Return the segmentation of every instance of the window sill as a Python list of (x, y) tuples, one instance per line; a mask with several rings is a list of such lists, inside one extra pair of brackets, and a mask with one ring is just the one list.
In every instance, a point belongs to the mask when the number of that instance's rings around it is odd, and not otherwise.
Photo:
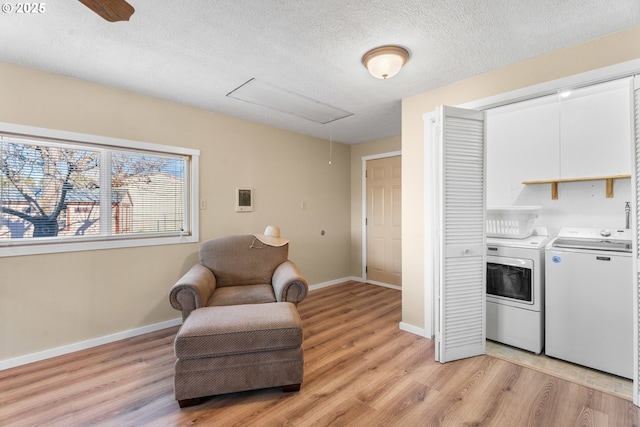
[(59, 241), (46, 244), (9, 245), (0, 247), (0, 258), (7, 257), (72, 252), (112, 249), (152, 246), (170, 245), (190, 243), (198, 243), (198, 238), (192, 235), (186, 236), (175, 236), (149, 237), (137, 239), (126, 239), (98, 240), (60, 243)]

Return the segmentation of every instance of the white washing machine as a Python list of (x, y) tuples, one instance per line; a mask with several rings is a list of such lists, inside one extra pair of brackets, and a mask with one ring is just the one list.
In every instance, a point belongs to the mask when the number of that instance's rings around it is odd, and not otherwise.
[(546, 316), (545, 353), (550, 356), (627, 378), (633, 377), (633, 275), (631, 231), (627, 229), (563, 228), (555, 239), (548, 243), (545, 252), (545, 300)]

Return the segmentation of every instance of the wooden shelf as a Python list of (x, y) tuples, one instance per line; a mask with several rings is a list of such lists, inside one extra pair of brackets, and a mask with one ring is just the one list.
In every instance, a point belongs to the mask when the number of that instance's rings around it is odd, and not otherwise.
[(551, 197), (554, 201), (558, 199), (558, 183), (601, 180), (606, 180), (606, 198), (613, 198), (614, 192), (614, 179), (620, 179), (631, 178), (631, 174), (621, 174), (623, 175), (602, 176), (588, 177), (572, 178), (558, 179), (542, 180), (524, 181), (521, 183), (525, 185), (540, 184), (551, 184)]

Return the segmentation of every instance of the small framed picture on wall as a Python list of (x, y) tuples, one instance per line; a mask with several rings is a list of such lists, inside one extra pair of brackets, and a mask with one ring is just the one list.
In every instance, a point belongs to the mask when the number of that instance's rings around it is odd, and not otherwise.
[(236, 212), (251, 212), (253, 209), (253, 188), (236, 188)]

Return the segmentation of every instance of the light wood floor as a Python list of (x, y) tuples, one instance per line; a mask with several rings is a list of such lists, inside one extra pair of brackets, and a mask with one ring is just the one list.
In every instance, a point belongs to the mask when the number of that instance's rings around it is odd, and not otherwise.
[(592, 388), (630, 400), (633, 398), (633, 384), (632, 380), (609, 374), (561, 360), (552, 358), (543, 354), (539, 355), (488, 340), (486, 350), (487, 354), (496, 357), (527, 367)]
[(285, 394), (278, 388), (213, 396), (200, 405), (180, 410), (174, 399), (172, 381), (174, 357), (172, 346), (177, 327), (0, 372), (0, 426), (182, 426), (193, 425), (216, 426), (364, 426), (636, 426), (640, 424), (640, 410), (628, 400), (490, 356), (477, 357), (442, 365), (433, 361), (434, 342), (397, 329), (401, 314), (399, 291), (355, 282), (349, 282), (312, 292), (298, 307), (304, 324), (305, 373), (301, 392)]

